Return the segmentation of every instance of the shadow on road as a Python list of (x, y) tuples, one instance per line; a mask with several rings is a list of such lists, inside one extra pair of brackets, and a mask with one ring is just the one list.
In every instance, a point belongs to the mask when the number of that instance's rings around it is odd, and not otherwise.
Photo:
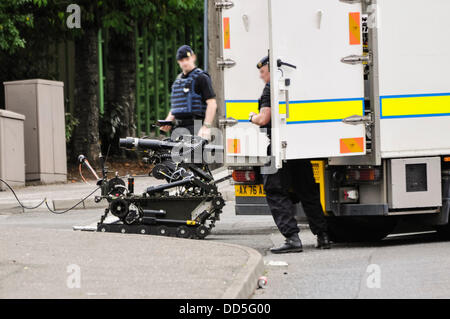
[(444, 239), (435, 232), (426, 232), (424, 233), (419, 233), (399, 234), (391, 235), (384, 239), (380, 241), (372, 242), (344, 243), (334, 243), (333, 247), (339, 248), (350, 247), (356, 248), (361, 247), (361, 248), (376, 247), (401, 246), (399, 245), (411, 245), (432, 243), (441, 242), (448, 242), (448, 239)]

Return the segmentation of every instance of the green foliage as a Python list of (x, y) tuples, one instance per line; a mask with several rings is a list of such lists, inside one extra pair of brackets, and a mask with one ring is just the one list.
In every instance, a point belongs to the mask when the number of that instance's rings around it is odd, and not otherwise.
[(125, 110), (123, 109), (126, 107), (117, 103), (112, 103), (110, 111), (105, 113), (101, 118), (100, 124), (102, 131), (103, 135), (108, 139), (113, 139), (116, 134), (120, 133), (121, 129), (125, 128), (126, 124), (122, 120)]
[[(134, 37), (135, 26), (139, 27), (141, 37), (143, 28), (148, 28), (151, 37), (150, 48), (156, 40), (158, 42), (157, 63), (159, 69), (157, 83), (150, 83), (150, 99), (151, 104), (157, 87), (159, 90), (159, 101), (161, 106), (168, 92), (164, 92), (165, 87), (163, 65), (169, 65), (169, 82), (173, 81), (173, 75), (179, 71), (174, 56), (177, 45), (201, 43), (203, 0), (47, 0), (0, 0), (0, 82), (28, 78), (37, 78), (58, 79), (56, 72), (60, 72), (49, 67), (55, 64), (58, 54), (56, 45), (66, 40), (71, 40), (83, 35), (88, 28), (102, 28), (109, 31), (111, 42), (115, 39), (114, 34), (121, 34), (127, 37)], [(101, 120), (100, 126), (101, 134), (108, 138), (117, 137), (124, 128), (123, 117), (123, 106), (112, 102), (111, 107)], [(66, 12), (67, 5), (77, 3), (81, 8), (81, 29), (67, 29), (66, 20), (70, 13)], [(71, 115), (66, 113), (66, 140), (70, 141), (74, 128), (80, 123)], [(161, 42), (164, 38), (169, 40), (168, 60), (164, 61)], [(151, 107), (151, 118), (160, 118), (165, 114), (156, 114), (155, 108)], [(149, 63), (149, 68), (153, 68), (153, 63)], [(198, 54), (202, 54), (199, 46)], [(141, 80), (141, 95), (143, 84)], [(129, 53), (135, 55), (134, 51)]]
[(68, 143), (71, 139), (73, 132), (75, 128), (79, 123), (79, 120), (76, 118), (70, 113), (65, 113), (65, 128), (66, 142)]
[[(104, 1), (80, 0), (75, 3), (81, 6), (82, 19), (82, 25), (87, 22), (92, 23), (100, 23), (99, 27), (110, 28), (119, 33), (133, 33), (134, 25), (143, 23), (154, 29), (170, 30), (177, 25), (195, 23), (197, 15), (203, 11), (203, 0), (112, 0)], [(58, 32), (57, 37), (64, 38), (69, 34), (74, 35), (80, 35), (84, 31), (76, 29), (66, 30), (65, 25), (68, 14), (65, 10), (73, 1), (67, 0), (0, 0), (0, 50), (12, 54), (26, 46), (27, 40), (24, 35), (26, 28), (32, 28), (35, 35), (39, 35)], [(40, 23), (36, 24), (36, 19), (39, 15)]]
[(196, 13), (200, 15), (203, 11), (203, 0), (124, 0), (111, 0), (106, 2), (102, 2), (100, 7), (103, 13), (102, 19), (103, 27), (110, 28), (119, 33), (123, 33), (132, 32), (135, 24), (144, 23), (155, 29), (160, 28), (167, 30), (177, 25), (195, 21)]
[(13, 54), (17, 49), (25, 47), (26, 41), (21, 35), (19, 31), (21, 27), (25, 27), (32, 28), (34, 25), (34, 21), (33, 8), (39, 8), (47, 5), (47, 0), (2, 0), (0, 3), (0, 49)]
[[(52, 67), (57, 59), (56, 44), (64, 39), (70, 37), (70, 33), (65, 24), (59, 17), (59, 12), (64, 11), (71, 0), (55, 0), (51, 1), (25, 0), (0, 0), (0, 25), (8, 24), (7, 32), (0, 32), (0, 83), (4, 81), (20, 80), (30, 78), (43, 78), (53, 80), (59, 79), (55, 69)], [(18, 17), (25, 17), (24, 23), (16, 23)]]
[(100, 130), (100, 138), (103, 146), (111, 146), (110, 150), (111, 154), (120, 154), (121, 152), (118, 146), (119, 139), (128, 128), (128, 124), (123, 120), (126, 110), (130, 106), (127, 104), (123, 105), (118, 103), (112, 103), (109, 110), (103, 114), (100, 118), (99, 128)]

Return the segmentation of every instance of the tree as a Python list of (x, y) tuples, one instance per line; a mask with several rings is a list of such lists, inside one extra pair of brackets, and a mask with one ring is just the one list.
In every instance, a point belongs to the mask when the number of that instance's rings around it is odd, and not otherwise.
[(106, 102), (105, 117), (111, 119), (112, 114), (119, 115), (109, 125), (116, 123), (114, 142), (120, 137), (131, 136), (135, 134), (135, 86), (136, 73), (134, 33), (135, 27), (148, 28), (155, 31), (159, 28), (167, 28), (189, 20), (191, 16), (190, 12), (196, 8), (201, 10), (204, 3), (200, 0), (127, 0), (89, 1), (85, 0), (77, 3), (82, 6), (83, 15), (82, 21), (82, 36), (78, 35), (75, 42), (76, 46), (76, 116), (80, 123), (74, 131), (73, 148), (76, 155), (81, 152), (90, 158), (97, 159), (100, 152), (99, 142), (100, 142), (98, 119), (98, 96), (96, 90), (98, 86), (98, 63), (97, 56), (98, 52), (97, 37), (100, 26), (111, 34), (108, 51), (109, 55), (107, 65)]
[[(103, 140), (109, 145), (104, 145), (104, 151), (112, 144), (111, 150), (116, 154), (120, 152), (117, 146), (118, 139), (129, 136), (135, 136), (136, 132), (135, 118), (136, 114), (135, 108), (136, 100), (135, 92), (136, 84), (135, 29), (142, 31), (145, 27), (150, 34), (175, 32), (186, 24), (193, 22), (194, 11), (201, 14), (203, 10), (203, 0), (173, 0), (167, 1), (155, 0), (151, 1), (145, 0), (113, 0), (103, 4), (102, 25), (109, 35), (107, 43), (106, 95), (105, 115), (102, 122)], [(162, 83), (154, 83), (153, 85), (162, 85)]]
[(113, 153), (117, 154), (122, 153), (118, 146), (118, 139), (129, 136), (135, 136), (136, 132), (135, 117), (136, 66), (135, 49), (135, 28), (137, 28), (141, 20), (152, 18), (157, 15), (155, 3), (148, 1), (134, 1), (130, 0), (124, 1), (117, 0), (115, 1), (110, 1), (103, 6), (102, 26), (106, 34), (110, 35), (106, 39), (107, 48), (106, 79), (105, 114), (101, 122), (101, 134), (104, 145), (103, 149), (108, 150), (110, 145)]
[[(136, 28), (146, 28), (151, 32), (160, 32), (164, 30), (176, 30), (192, 21), (193, 12), (198, 13), (202, 10), (203, 0), (76, 0), (81, 9), (81, 29), (69, 29), (66, 25), (67, 14), (66, 7), (74, 1), (68, 0), (0, 0), (0, 80), (12, 80), (30, 78), (38, 78), (56, 79), (49, 66), (57, 53), (47, 50), (52, 43), (54, 47), (63, 40), (72, 39), (75, 44), (75, 94), (74, 115), (79, 123), (74, 129), (71, 142), (72, 158), (81, 153), (96, 161), (100, 152), (98, 89), (99, 80), (98, 67), (98, 33), (101, 28), (109, 33), (108, 52), (105, 117), (115, 112), (123, 123), (116, 132), (115, 138), (135, 135), (135, 84), (136, 74), (134, 33)], [(163, 85), (159, 82), (152, 85)]]
[(76, 3), (82, 8), (81, 13), (81, 29), (73, 29), (75, 41), (75, 116), (79, 122), (73, 133), (73, 157), (83, 154), (91, 160), (95, 162), (99, 159), (100, 151), (99, 126), (98, 85), (99, 81), (98, 66), (98, 43), (97, 39), (99, 27), (99, 11), (98, 2), (87, 0)]
[(20, 48), (24, 48), (26, 42), (21, 34), (20, 29), (23, 27), (33, 27), (34, 16), (32, 10), (38, 7), (42, 7), (47, 4), (47, 0), (2, 0), (0, 3), (0, 49), (9, 53), (14, 53)]

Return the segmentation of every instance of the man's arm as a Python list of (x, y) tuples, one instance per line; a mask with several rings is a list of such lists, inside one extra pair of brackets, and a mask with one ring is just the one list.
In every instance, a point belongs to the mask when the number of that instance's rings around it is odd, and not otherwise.
[(165, 120), (168, 121), (173, 121), (175, 118), (174, 114), (173, 116), (170, 110)]
[(196, 90), (202, 97), (204, 99), (207, 106), (204, 119), (204, 124), (199, 131), (197, 135), (209, 140), (211, 137), (211, 131), (209, 127), (213, 124), (217, 109), (217, 103), (215, 98), (216, 96), (213, 89), (210, 77), (207, 73), (200, 76), (196, 82)]
[(216, 114), (217, 106), (216, 100), (213, 98), (206, 100), (207, 106), (207, 107), (205, 115), (204, 124), (200, 129), (198, 133), (198, 136), (210, 140), (211, 136), (211, 130), (208, 126), (212, 125)]
[(259, 126), (263, 126), (269, 123), (271, 119), (271, 107), (262, 107), (259, 114), (254, 113), (252, 114), (256, 114), (252, 116), (251, 122)]
[(207, 103), (207, 107), (205, 115), (204, 123), (207, 124), (212, 125), (216, 114), (217, 108), (217, 106), (216, 99), (212, 98), (213, 99), (209, 99), (205, 102)]

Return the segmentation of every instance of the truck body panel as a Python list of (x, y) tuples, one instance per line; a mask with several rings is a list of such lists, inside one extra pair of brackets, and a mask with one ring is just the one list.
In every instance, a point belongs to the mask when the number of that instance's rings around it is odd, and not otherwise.
[[(271, 76), (272, 124), (271, 163), (277, 168), (282, 167), (284, 160), (306, 158), (324, 160), (320, 170), (323, 177), (321, 192), (325, 213), (335, 216), (422, 216), (428, 225), (442, 225), (448, 223), (449, 206), (450, 144), (450, 42), (446, 40), (450, 31), (450, 21), (447, 17), (450, 7), (450, 2), (443, 0), (422, 1), (418, 0), (375, 0), (360, 3), (332, 0), (300, 1), (291, 0), (233, 1), (235, 7), (222, 11), (223, 22), (236, 25), (230, 28), (231, 45), (224, 41), (223, 56), (237, 61), (235, 67), (224, 69), (226, 110), (226, 117), (236, 118), (238, 124), (226, 128), (226, 149), (227, 167), (243, 169), (264, 165), (270, 160), (265, 153), (268, 142), (255, 126), (247, 121), (248, 112), (257, 110), (257, 102), (263, 87), (254, 64), (269, 50)], [(239, 193), (239, 204), (250, 212), (254, 199), (261, 205), (261, 195), (245, 202), (246, 197)], [(256, 31), (251, 27), (255, 20), (259, 27)]]

